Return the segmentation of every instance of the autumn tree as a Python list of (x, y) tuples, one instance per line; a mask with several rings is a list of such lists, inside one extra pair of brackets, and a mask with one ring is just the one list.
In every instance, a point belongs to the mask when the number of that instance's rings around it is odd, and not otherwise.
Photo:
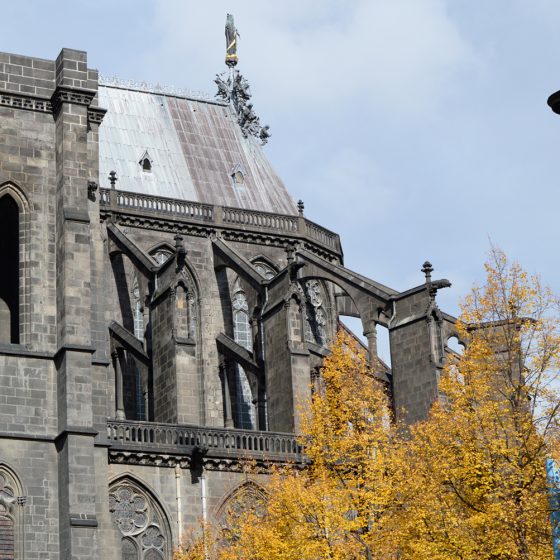
[[(372, 375), (363, 351), (350, 335), (340, 332), (331, 353), (325, 360), (320, 379), (315, 388), (311, 403), (300, 403), (305, 412), (300, 439), (305, 448), (306, 465), (293, 465), (273, 470), (266, 488), (267, 500), (264, 509), (249, 508), (245, 516), (233, 520), (227, 532), (222, 535), (221, 551), (215, 555), (222, 560), (291, 560), (344, 559), (367, 558), (372, 559), (391, 558), (390, 553), (384, 548), (383, 527), (388, 510), (392, 507), (391, 482), (386, 458), (391, 456), (389, 449), (393, 444), (393, 429), (385, 387)], [(191, 556), (180, 556), (185, 560)]]
[(465, 302), (457, 326), (459, 338), (467, 343), (464, 353), (449, 360), (440, 382), (440, 398), (434, 405), (427, 420), (411, 427), (409, 441), (399, 449), (394, 461), (398, 464), (399, 508), (388, 534), (401, 558), (487, 560), (552, 559), (552, 553), (545, 462), (557, 449), (559, 399), (557, 385), (560, 346), (557, 300), (537, 277), (530, 277), (516, 264), (510, 264), (501, 250), (493, 250), (486, 266), (487, 278), (483, 286), (475, 288)]
[[(268, 499), (261, 509), (248, 508), (247, 514), (231, 520), (228, 533), (215, 533), (207, 560), (316, 560), (320, 559), (477, 560), (553, 560), (545, 467), (547, 457), (560, 458), (558, 372), (560, 353), (558, 301), (537, 277), (530, 277), (516, 264), (509, 263), (503, 253), (494, 249), (486, 266), (487, 280), (466, 298), (456, 327), (458, 336), (467, 346), (462, 355), (450, 355), (439, 383), (439, 395), (426, 420), (410, 426), (395, 426), (391, 418), (384, 386), (371, 374), (364, 355), (349, 336), (340, 334), (322, 368), (321, 379), (306, 410), (301, 439), (308, 461), (304, 469), (300, 464), (273, 471), (266, 489)], [(176, 560), (195, 560), (196, 556), (183, 555)]]

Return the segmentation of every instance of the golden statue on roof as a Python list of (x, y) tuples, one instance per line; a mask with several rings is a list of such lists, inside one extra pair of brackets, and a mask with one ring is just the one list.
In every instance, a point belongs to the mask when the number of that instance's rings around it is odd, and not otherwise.
[(237, 38), (240, 36), (235, 26), (233, 16), (232, 14), (227, 14), (226, 24), (225, 28), (226, 44), (226, 54), (225, 61), (229, 67), (233, 67), (238, 63), (237, 48)]

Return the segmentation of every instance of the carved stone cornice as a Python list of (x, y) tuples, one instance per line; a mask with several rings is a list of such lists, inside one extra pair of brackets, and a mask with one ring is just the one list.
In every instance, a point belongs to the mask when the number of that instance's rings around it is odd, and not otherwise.
[(50, 98), (17, 92), (12, 92), (4, 91), (0, 93), (0, 107), (8, 107), (49, 114), (57, 114), (62, 102), (69, 102), (76, 103), (88, 106), (88, 123), (101, 124), (107, 110), (99, 107), (90, 107), (91, 102), (96, 93), (96, 90), (77, 90), (70, 88), (62, 88), (58, 87)]
[[(211, 237), (219, 234), (224, 240), (283, 248), (294, 245), (300, 241), (296, 237), (279, 234), (270, 234), (258, 232), (245, 231), (238, 229), (227, 229), (223, 226), (219, 228), (195, 223), (182, 222), (161, 218), (135, 215), (111, 210), (107, 207), (100, 207), (100, 217), (102, 222), (112, 217), (115, 224), (169, 233), (178, 233), (199, 237)], [(339, 255), (311, 242), (304, 242), (305, 249), (314, 254), (330, 262), (340, 262)]]
[[(196, 468), (191, 456), (179, 454), (169, 454), (156, 452), (150, 453), (133, 450), (121, 450), (108, 448), (109, 463), (118, 464), (173, 468), (179, 466), (185, 469)], [(288, 464), (300, 470), (306, 469), (307, 462), (303, 460), (298, 462), (288, 461), (282, 461), (277, 458), (271, 459), (250, 459), (246, 457), (241, 456), (232, 458), (214, 457), (205, 457), (201, 459), (205, 470), (212, 471), (242, 473), (249, 471), (253, 473), (262, 474), (270, 473), (273, 465)]]
[(125, 226), (140, 228), (170, 233), (179, 233), (193, 236), (204, 237), (209, 237), (214, 230), (210, 227), (193, 223), (182, 223), (175, 220), (162, 219), (153, 217), (135, 215), (122, 213), (121, 211), (112, 211), (105, 207), (101, 207), (100, 212), (100, 217), (102, 222), (106, 220), (110, 215), (113, 219), (114, 223)]
[(0, 106), (9, 107), (45, 113), (52, 113), (53, 107), (50, 99), (45, 97), (33, 96), (21, 93), (5, 92), (0, 93)]
[(191, 457), (182, 455), (173, 455), (161, 453), (148, 453), (136, 451), (129, 451), (109, 449), (109, 462), (117, 464), (138, 465), (146, 466), (174, 468), (179, 465), (182, 468), (190, 468), (191, 464)]
[(108, 110), (98, 107), (91, 107), (91, 105), (88, 109), (88, 123), (100, 125), (107, 111)]
[(70, 103), (89, 107), (97, 92), (96, 90), (88, 89), (75, 88), (64, 86), (57, 86), (51, 97), (52, 108), (55, 118), (58, 114), (63, 103)]

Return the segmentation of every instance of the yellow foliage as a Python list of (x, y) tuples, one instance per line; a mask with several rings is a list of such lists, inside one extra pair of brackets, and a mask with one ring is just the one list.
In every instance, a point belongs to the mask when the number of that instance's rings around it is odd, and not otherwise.
[(305, 468), (297, 465), (273, 470), (266, 488), (267, 500), (261, 508), (249, 507), (245, 515), (230, 518), (229, 531), (203, 532), (190, 551), (176, 556), (175, 560), (349, 560), (353, 559), (446, 560), (541, 560), (553, 558), (544, 461), (559, 455), (558, 398), (555, 381), (560, 357), (560, 340), (557, 315), (558, 302), (537, 278), (529, 277), (517, 264), (509, 264), (501, 252), (493, 249), (484, 286), (475, 288), (466, 300), (457, 326), (459, 338), (467, 342), (466, 351), (448, 361), (440, 380), (439, 397), (426, 420), (409, 427), (394, 426), (385, 388), (370, 372), (364, 355), (350, 336), (340, 333), (323, 367), (320, 380), (310, 403), (304, 404), (301, 440), (309, 461)]
[(399, 467), (401, 511), (390, 533), (404, 558), (485, 560), (553, 559), (552, 552), (545, 465), (555, 446), (558, 418), (557, 410), (559, 399), (553, 384), (558, 372), (560, 341), (558, 334), (557, 303), (550, 291), (541, 287), (538, 278), (531, 278), (517, 265), (508, 263), (503, 253), (495, 249), (487, 266), (487, 283), (474, 291), (466, 300), (458, 326), (460, 339), (468, 341), (467, 348), (459, 358), (449, 361), (440, 382), (440, 400), (435, 403), (427, 420), (412, 427), (408, 444), (401, 447), (395, 460)]

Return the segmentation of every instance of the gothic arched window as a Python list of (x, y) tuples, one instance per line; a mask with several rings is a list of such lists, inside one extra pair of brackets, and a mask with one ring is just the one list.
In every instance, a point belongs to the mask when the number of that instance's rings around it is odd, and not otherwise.
[[(147, 392), (146, 380), (142, 378), (140, 369), (135, 359), (131, 356), (127, 356), (127, 360), (128, 368), (130, 368), (132, 377), (130, 387), (133, 391), (134, 407), (134, 416), (136, 420), (146, 420), (146, 406)], [(145, 337), (144, 316), (144, 310), (138, 281), (135, 277), (132, 292), (132, 305), (134, 332), (134, 336), (138, 339), (143, 342)]]
[(144, 313), (142, 301), (139, 286), (137, 279), (135, 279), (133, 284), (132, 293), (132, 308), (133, 314), (134, 334), (137, 339), (144, 341)]
[(5, 560), (17, 560), (23, 558), (23, 520), (22, 509), (26, 499), (21, 496), (21, 486), (13, 473), (7, 468), (0, 464), (0, 559)]
[(20, 269), (19, 265), (20, 245), (20, 222), (19, 209), (17, 203), (10, 195), (6, 194), (0, 198), (0, 245), (0, 255), (2, 255), (2, 274), (0, 274), (0, 343), (19, 344), (20, 340), (19, 332), (20, 328), (19, 322), (19, 283)]
[(259, 273), (267, 280), (273, 278), (277, 274), (276, 270), (266, 263), (261, 261), (256, 261), (258, 262), (254, 262), (254, 266)]
[(230, 493), (224, 500), (218, 510), (216, 516), (219, 525), (222, 530), (223, 540), (223, 544), (227, 546), (228, 541), (236, 540), (238, 533), (238, 529), (242, 522), (248, 512), (254, 513), (260, 517), (265, 515), (267, 495), (263, 488), (251, 481), (247, 481)]
[(196, 298), (192, 287), (186, 287), (180, 284), (175, 288), (176, 308), (176, 316), (175, 323), (176, 335), (183, 339), (194, 339), (196, 334)]
[(131, 481), (123, 480), (116, 483), (110, 488), (109, 497), (109, 508), (113, 521), (117, 526), (121, 534), (121, 547), (123, 560), (167, 560), (171, 553), (171, 542), (169, 525), (162, 509), (149, 494)]
[(170, 250), (163, 249), (159, 249), (152, 253), (152, 256), (156, 262), (160, 265), (164, 264), (167, 260), (171, 257), (172, 253)]
[[(235, 428), (255, 429), (256, 425), (256, 416), (253, 401), (251, 388), (245, 370), (236, 363), (235, 370), (235, 387), (234, 418)], [(239, 287), (239, 281), (236, 281), (232, 300), (233, 323), (234, 339), (239, 345), (252, 352), (252, 333), (249, 318), (249, 308), (245, 292)]]

